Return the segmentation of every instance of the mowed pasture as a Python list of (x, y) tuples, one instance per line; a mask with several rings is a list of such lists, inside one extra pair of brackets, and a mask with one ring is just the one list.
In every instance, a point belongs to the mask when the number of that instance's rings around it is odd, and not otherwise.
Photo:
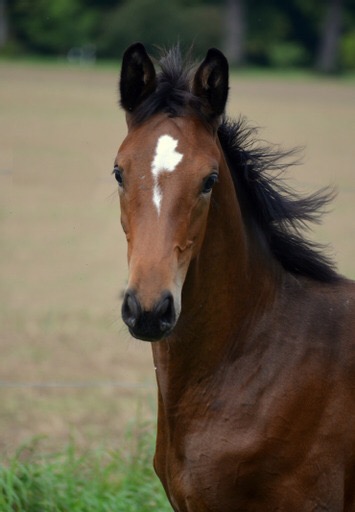
[[(120, 321), (120, 304), (127, 273), (125, 240), (119, 225), (119, 208), (115, 182), (111, 174), (115, 153), (125, 134), (124, 116), (117, 106), (117, 70), (109, 69), (1, 62), (0, 67), (1, 82), (0, 93), (0, 303), (1, 346), (0, 379), (0, 452), (7, 455), (34, 437), (43, 436), (42, 448), (48, 450), (66, 445), (70, 439), (83, 448), (102, 446), (119, 447), (127, 423), (138, 418), (154, 418), (155, 396), (154, 368), (151, 360), (149, 344), (132, 340)], [(284, 147), (303, 146), (303, 164), (292, 168), (289, 173), (290, 183), (301, 191), (309, 192), (329, 184), (336, 186), (338, 193), (331, 212), (310, 236), (325, 243), (329, 242), (341, 273), (355, 278), (354, 248), (355, 180), (355, 82), (318, 78), (277, 76), (234, 72), (231, 84), (228, 112), (231, 116), (245, 115), (255, 125), (261, 125), (260, 138), (280, 144)]]

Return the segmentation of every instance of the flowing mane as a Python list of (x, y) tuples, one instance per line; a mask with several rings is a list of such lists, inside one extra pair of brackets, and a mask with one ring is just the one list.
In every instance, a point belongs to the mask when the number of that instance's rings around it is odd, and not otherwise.
[(330, 282), (339, 279), (333, 263), (324, 252), (325, 247), (309, 240), (304, 236), (304, 230), (309, 228), (309, 223), (318, 223), (327, 205), (334, 198), (334, 190), (327, 188), (323, 188), (308, 196), (301, 196), (287, 186), (283, 179), (283, 174), (292, 163), (287, 162), (287, 157), (294, 155), (295, 151), (282, 151), (261, 144), (253, 137), (257, 130), (248, 126), (244, 119), (233, 121), (225, 119), (218, 130), (219, 138), (231, 172), (244, 217), (247, 222), (247, 215), (253, 220), (254, 228), (260, 237), (264, 237), (271, 252), (286, 270), (292, 273), (309, 277), (319, 281)]
[[(325, 206), (334, 198), (334, 192), (328, 188), (323, 188), (308, 196), (300, 196), (286, 185), (283, 178), (284, 171), (291, 165), (287, 160), (295, 151), (285, 151), (263, 145), (255, 137), (257, 130), (250, 127), (244, 119), (233, 120), (224, 118), (218, 129), (218, 136), (231, 172), (245, 222), (264, 243), (286, 271), (296, 275), (304, 276), (323, 282), (332, 282), (339, 279), (334, 264), (326, 254), (323, 246), (307, 239), (303, 231), (309, 228), (309, 223), (319, 222)], [(137, 107), (132, 115), (132, 124), (141, 124), (157, 113), (165, 112), (172, 117), (182, 116), (192, 114), (208, 122), (204, 115), (201, 99), (194, 95), (192, 89), (192, 77), (196, 67), (189, 55), (184, 59), (178, 45), (168, 51), (164, 51), (159, 61), (160, 70), (156, 77), (156, 90)]]

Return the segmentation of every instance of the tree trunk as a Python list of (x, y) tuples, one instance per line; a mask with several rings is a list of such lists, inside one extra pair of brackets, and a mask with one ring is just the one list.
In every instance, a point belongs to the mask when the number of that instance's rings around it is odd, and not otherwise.
[(235, 65), (243, 62), (245, 55), (246, 18), (245, 15), (245, 4), (244, 0), (226, 0), (225, 5), (225, 20), (224, 25), (225, 29), (224, 40), (224, 50), (229, 62)]
[(326, 73), (331, 73), (336, 72), (339, 66), (339, 47), (343, 15), (343, 0), (329, 0), (324, 21), (318, 56), (316, 63), (316, 69), (321, 72)]
[(7, 43), (8, 37), (8, 24), (7, 19), (6, 4), (6, 0), (0, 0), (0, 48), (2, 48)]

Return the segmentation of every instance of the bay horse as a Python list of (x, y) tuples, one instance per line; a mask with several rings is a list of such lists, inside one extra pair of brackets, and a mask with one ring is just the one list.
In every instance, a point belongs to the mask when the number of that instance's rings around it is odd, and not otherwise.
[(198, 68), (186, 62), (177, 46), (162, 55), (158, 70), (142, 44), (135, 43), (124, 52), (120, 78), (120, 102), (126, 114), (128, 133), (117, 153), (113, 173), (118, 183), (122, 226), (128, 241), (129, 279), (122, 306), (122, 317), (133, 337), (151, 342), (158, 386), (158, 423), (154, 466), (175, 512), (298, 511), (355, 511), (355, 284), (339, 275), (321, 248), (306, 238), (302, 228), (317, 217), (331, 196), (324, 190), (304, 198), (288, 188), (280, 175), (286, 166), (280, 152), (255, 142), (255, 132), (242, 120), (232, 121), (224, 115), (228, 92), (228, 61), (218, 49), (210, 49)]

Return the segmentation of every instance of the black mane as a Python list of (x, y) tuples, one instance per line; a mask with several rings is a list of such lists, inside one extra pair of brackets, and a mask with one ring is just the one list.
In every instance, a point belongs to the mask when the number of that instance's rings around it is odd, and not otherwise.
[(132, 120), (133, 124), (139, 124), (147, 120), (152, 116), (163, 111), (172, 117), (176, 117), (185, 115), (189, 112), (203, 118), (201, 100), (192, 93), (191, 88), (192, 77), (196, 67), (189, 53), (184, 59), (178, 45), (167, 51), (163, 51), (162, 56), (158, 62), (161, 71), (157, 75), (157, 85), (155, 91), (140, 105), (135, 110), (132, 114)]
[[(333, 199), (334, 193), (326, 187), (313, 194), (305, 197), (300, 196), (286, 186), (283, 180), (283, 174), (290, 164), (285, 163), (285, 158), (293, 155), (294, 151), (286, 152), (260, 145), (255, 137), (256, 130), (249, 127), (243, 118), (236, 121), (224, 119), (218, 130), (218, 136), (230, 169), (244, 217), (254, 231), (265, 241), (271, 253), (279, 262), (285, 270), (295, 275), (306, 276), (319, 281), (330, 282), (340, 279), (333, 263), (324, 253), (324, 247), (309, 240), (303, 235), (310, 222), (319, 222), (325, 206)], [(193, 94), (191, 85), (194, 67), (190, 59), (183, 59), (178, 46), (164, 53), (159, 62), (161, 70), (158, 74), (156, 90), (133, 112), (133, 122), (138, 124), (145, 121), (158, 112), (165, 112), (172, 117), (181, 116), (192, 113), (207, 122), (203, 117), (200, 99)]]
[(285, 151), (262, 145), (255, 138), (256, 129), (249, 127), (244, 119), (233, 121), (225, 119), (219, 128), (218, 135), (234, 181), (236, 191), (245, 219), (249, 218), (260, 236), (264, 237), (271, 252), (284, 268), (293, 274), (306, 276), (324, 282), (330, 282), (339, 279), (334, 264), (326, 254), (324, 246), (308, 240), (303, 233), (309, 228), (309, 223), (319, 223), (325, 208), (334, 198), (334, 189), (323, 188), (308, 196), (301, 196), (284, 184), (283, 175), (292, 163), (288, 163), (289, 157), (294, 156), (297, 150)]

